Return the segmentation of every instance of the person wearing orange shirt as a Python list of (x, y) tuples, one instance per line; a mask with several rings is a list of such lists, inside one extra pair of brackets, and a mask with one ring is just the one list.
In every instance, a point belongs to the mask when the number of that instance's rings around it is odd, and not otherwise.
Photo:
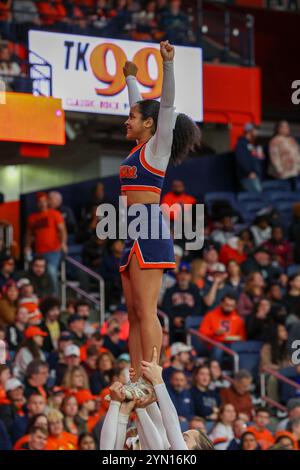
[[(119, 304), (115, 311), (113, 311), (109, 319), (110, 322), (112, 318), (114, 319), (118, 322), (120, 330), (119, 339), (123, 341), (127, 341), (129, 336), (129, 323), (128, 318), (127, 307), (123, 304)], [(107, 333), (109, 321), (105, 321), (100, 331), (101, 335), (103, 335), (103, 336)]]
[(247, 431), (252, 432), (256, 439), (262, 450), (266, 450), (272, 445), (273, 445), (275, 440), (273, 434), (266, 428), (270, 422), (270, 412), (267, 408), (261, 407), (256, 409), (254, 420), (254, 424), (252, 426), (248, 427)]
[[(199, 331), (202, 334), (215, 341), (222, 343), (226, 343), (229, 345), (234, 341), (242, 341), (246, 339), (246, 333), (244, 320), (239, 316), (236, 309), (237, 301), (235, 295), (230, 293), (226, 293), (223, 298), (220, 305), (206, 314), (200, 326)], [(223, 355), (223, 350), (213, 346), (212, 353), (212, 357), (220, 362), (222, 361)]]
[(77, 450), (77, 437), (74, 435), (65, 431), (64, 432), (63, 419), (63, 414), (57, 410), (53, 409), (48, 413), (49, 431), (49, 435), (47, 444), (45, 450)]
[[(172, 205), (177, 204), (182, 206), (185, 204), (191, 204), (193, 205), (197, 203), (196, 198), (190, 195), (185, 192), (185, 187), (183, 181), (179, 180), (174, 180), (172, 183), (172, 187), (171, 191), (167, 193), (162, 197), (161, 204), (166, 204), (170, 209)], [(179, 217), (179, 210), (169, 211), (167, 207), (162, 207), (163, 212), (167, 215), (169, 215), (171, 221), (176, 221)]]
[(36, 196), (38, 211), (30, 214), (28, 218), (25, 239), (25, 246), (24, 253), (27, 260), (31, 257), (31, 251), (33, 245), (35, 254), (42, 255), (48, 264), (48, 271), (54, 285), (55, 291), (58, 292), (58, 286), (57, 275), (61, 257), (61, 252), (67, 253), (67, 232), (62, 214), (57, 210), (49, 208), (47, 193), (39, 192)]
[(28, 441), (23, 443), (18, 450), (32, 450), (36, 451), (47, 450), (47, 444), (48, 432), (46, 428), (42, 427), (35, 427), (35, 426), (30, 429), (28, 437)]

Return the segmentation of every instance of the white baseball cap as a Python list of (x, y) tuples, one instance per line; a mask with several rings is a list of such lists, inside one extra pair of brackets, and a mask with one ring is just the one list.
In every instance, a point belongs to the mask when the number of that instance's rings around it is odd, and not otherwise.
[(11, 378), (9, 379), (8, 379), (5, 385), (5, 391), (7, 392), (15, 390), (20, 387), (24, 388), (24, 386), (19, 379), (15, 378)]
[(183, 352), (189, 352), (193, 349), (192, 346), (189, 346), (181, 342), (176, 342), (171, 345), (170, 352), (171, 357), (175, 356)]
[(77, 346), (73, 344), (66, 346), (64, 353), (65, 357), (75, 356), (80, 357), (80, 348)]

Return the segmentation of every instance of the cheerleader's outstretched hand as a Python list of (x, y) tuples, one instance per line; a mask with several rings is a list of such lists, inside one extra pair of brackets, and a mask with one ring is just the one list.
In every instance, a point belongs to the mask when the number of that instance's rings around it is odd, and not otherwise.
[(153, 353), (153, 354), (151, 362), (143, 361), (141, 363), (141, 369), (143, 377), (150, 381), (151, 382), (153, 386), (162, 383), (164, 383), (162, 377), (162, 368), (158, 363), (158, 357), (157, 350), (154, 346)]

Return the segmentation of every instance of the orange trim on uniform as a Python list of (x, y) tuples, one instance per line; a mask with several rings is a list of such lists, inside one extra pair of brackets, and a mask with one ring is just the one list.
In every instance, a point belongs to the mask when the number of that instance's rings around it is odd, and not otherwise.
[(122, 185), (121, 187), (121, 191), (131, 191), (129, 190), (138, 191), (147, 191), (154, 192), (160, 194), (161, 194), (161, 189), (154, 186), (140, 185)]
[(119, 268), (119, 272), (123, 272), (127, 267), (129, 264), (131, 260), (131, 258), (134, 253), (136, 254), (139, 266), (143, 269), (169, 269), (176, 268), (176, 263), (174, 262), (145, 262), (143, 258), (141, 250), (139, 244), (137, 240), (136, 239), (130, 251), (128, 258), (127, 263)]
[(139, 156), (142, 166), (150, 172), (161, 177), (163, 177), (165, 176), (165, 172), (161, 170), (159, 170), (155, 168), (148, 163), (145, 158), (145, 146), (141, 151)]
[(127, 158), (130, 156), (136, 151), (144, 145), (144, 143), (140, 143), (142, 144), (139, 144), (132, 149), (129, 154)]

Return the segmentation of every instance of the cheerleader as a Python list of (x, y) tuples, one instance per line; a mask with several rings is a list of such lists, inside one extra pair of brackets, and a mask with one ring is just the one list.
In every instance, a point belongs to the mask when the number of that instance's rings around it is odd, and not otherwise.
[[(137, 66), (127, 61), (123, 69), (129, 93), (130, 112), (129, 117), (125, 123), (127, 139), (136, 141), (136, 145), (123, 162), (120, 169), (121, 194), (127, 198), (127, 206), (139, 204), (146, 208), (147, 216), (141, 221), (141, 225), (147, 226), (148, 234), (147, 238), (127, 236), (120, 264), (120, 269), (124, 294), (128, 311), (130, 325), (129, 344), (131, 363), (139, 378), (141, 374), (140, 365), (142, 360), (150, 361), (154, 346), (160, 355), (162, 340), (162, 330), (157, 314), (157, 304), (164, 270), (175, 269), (173, 244), (169, 229), (163, 218), (159, 203), (165, 175), (169, 160), (178, 165), (200, 141), (200, 130), (190, 118), (183, 114), (176, 114), (174, 106), (175, 93), (174, 62), (175, 48), (166, 41), (160, 43), (160, 51), (163, 62), (163, 78), (161, 102), (154, 100), (142, 100), (136, 82)], [(127, 388), (127, 395), (132, 396), (134, 388), (145, 387), (141, 380)], [(151, 238), (151, 227), (154, 223), (159, 226), (159, 238)], [(132, 219), (128, 214), (128, 224)]]

